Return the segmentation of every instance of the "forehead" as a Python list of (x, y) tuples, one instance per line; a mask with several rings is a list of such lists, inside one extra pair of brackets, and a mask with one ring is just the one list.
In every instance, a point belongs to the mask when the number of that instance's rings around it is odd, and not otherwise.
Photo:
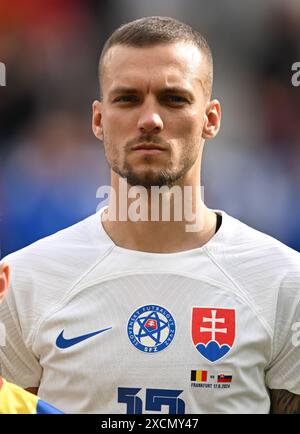
[(161, 44), (145, 47), (135, 47), (120, 45), (113, 46), (109, 49), (104, 58), (101, 79), (103, 90), (115, 85), (132, 86), (148, 82), (163, 81), (170, 85), (174, 85), (186, 82), (192, 83), (195, 80), (204, 80), (207, 73), (208, 66), (205, 56), (198, 47), (190, 43), (179, 42), (170, 44)]

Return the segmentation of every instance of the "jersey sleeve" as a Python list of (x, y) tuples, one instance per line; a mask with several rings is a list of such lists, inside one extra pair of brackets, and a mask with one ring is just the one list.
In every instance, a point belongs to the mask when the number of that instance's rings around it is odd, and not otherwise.
[(0, 307), (0, 322), (1, 326), (0, 331), (1, 335), (0, 342), (0, 374), (8, 380), (17, 384), (24, 388), (31, 387), (38, 387), (40, 383), (40, 379), (42, 374), (42, 369), (28, 342), (28, 336), (25, 336), (24, 331), (26, 328), (26, 318), (30, 325), (30, 318), (31, 312), (27, 311), (27, 318), (19, 315), (13, 289), (11, 286), (6, 298)]
[(272, 358), (266, 371), (266, 384), (269, 389), (284, 389), (296, 394), (300, 395), (300, 299), (300, 272), (289, 275), (290, 276), (284, 282), (278, 294), (276, 314), (274, 328), (273, 347)]

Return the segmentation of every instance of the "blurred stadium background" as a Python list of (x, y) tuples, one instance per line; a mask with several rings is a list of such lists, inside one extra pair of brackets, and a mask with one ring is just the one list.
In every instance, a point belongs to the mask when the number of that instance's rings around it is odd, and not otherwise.
[(112, 31), (122, 23), (142, 16), (165, 15), (177, 18), (190, 24), (206, 36), (213, 51), (215, 66), (214, 97), (221, 99), (223, 110), (222, 129), (217, 139), (206, 144), (202, 183), (205, 189), (205, 201), (212, 208), (222, 209), (254, 227), (271, 235), (300, 251), (300, 88), (291, 85), (292, 64), (300, 60), (300, 0), (209, 0), (19, 0), (16, 4), (8, 0), (0, 0), (0, 61), (6, 64), (7, 86), (0, 89), (0, 248), (5, 255), (84, 218), (94, 212), (99, 204), (95, 194), (99, 186), (109, 184), (109, 173), (101, 145), (93, 136), (91, 130), (91, 103), (98, 95), (97, 64), (102, 44)]

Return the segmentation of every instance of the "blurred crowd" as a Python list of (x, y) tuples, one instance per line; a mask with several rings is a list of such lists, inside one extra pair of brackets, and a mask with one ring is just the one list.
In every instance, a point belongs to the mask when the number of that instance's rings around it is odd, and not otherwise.
[(47, 0), (18, 0), (18, 7), (7, 0), (2, 0), (0, 8), (0, 61), (6, 64), (7, 86), (0, 88), (0, 254), (7, 254), (85, 218), (96, 210), (98, 203), (96, 192), (99, 186), (109, 184), (109, 173), (102, 146), (93, 136), (91, 130), (91, 102), (99, 95), (97, 73), (98, 59), (103, 43), (110, 33), (122, 23), (142, 16), (153, 15), (167, 15), (189, 23), (207, 37), (213, 52), (215, 63), (214, 97), (221, 100), (223, 111), (222, 129), (217, 139), (206, 143), (202, 180), (206, 202), (211, 208), (222, 209), (254, 227), (267, 233), (300, 251), (300, 232), (298, 228), (300, 217), (300, 88), (291, 85), (292, 64), (300, 60), (300, 1), (254, 0), (250, 2), (189, 0)]

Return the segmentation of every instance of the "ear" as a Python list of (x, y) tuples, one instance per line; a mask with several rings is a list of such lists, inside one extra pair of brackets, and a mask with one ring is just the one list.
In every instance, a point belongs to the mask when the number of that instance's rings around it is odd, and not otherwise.
[(215, 137), (218, 133), (220, 128), (221, 120), (221, 106), (219, 101), (217, 100), (212, 100), (207, 103), (207, 107), (206, 107), (204, 123), (203, 129), (202, 136), (205, 139), (210, 139)]
[(9, 275), (10, 273), (9, 266), (5, 264), (0, 264), (0, 303), (4, 297), (9, 285)]
[(92, 109), (93, 113), (92, 118), (92, 129), (94, 134), (99, 140), (103, 141), (103, 137), (102, 118), (102, 104), (99, 100), (95, 100), (92, 105)]

